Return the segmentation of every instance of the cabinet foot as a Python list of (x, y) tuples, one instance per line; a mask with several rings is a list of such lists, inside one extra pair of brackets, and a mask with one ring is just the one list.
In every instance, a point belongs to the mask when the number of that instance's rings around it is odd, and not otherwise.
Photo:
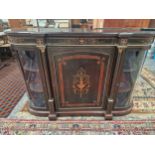
[(49, 99), (48, 101), (50, 112), (48, 116), (49, 120), (53, 121), (52, 120), (54, 121), (55, 120), (57, 119), (57, 116), (55, 112), (54, 105), (54, 99)]
[(108, 103), (107, 110), (105, 116), (105, 120), (112, 120), (113, 116), (112, 112), (114, 101), (112, 98), (108, 98)]
[(49, 114), (48, 117), (50, 121), (54, 120), (53, 121), (57, 119), (57, 118), (56, 114)]
[(113, 115), (111, 114), (105, 114), (105, 120), (112, 120), (113, 119)]

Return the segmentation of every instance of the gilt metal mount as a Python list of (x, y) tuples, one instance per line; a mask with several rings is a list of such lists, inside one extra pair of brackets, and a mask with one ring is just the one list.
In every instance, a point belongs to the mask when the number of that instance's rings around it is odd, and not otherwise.
[(43, 54), (45, 51), (46, 45), (45, 47), (44, 40), (42, 39), (37, 39), (36, 42), (36, 46)]

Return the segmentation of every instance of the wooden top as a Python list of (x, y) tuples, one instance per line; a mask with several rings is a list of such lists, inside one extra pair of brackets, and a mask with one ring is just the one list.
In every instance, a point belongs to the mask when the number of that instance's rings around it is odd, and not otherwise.
[(150, 37), (155, 36), (155, 31), (151, 29), (152, 30), (148, 31), (150, 29), (146, 29), (128, 28), (106, 28), (90, 30), (88, 29), (80, 29), (72, 28), (64, 29), (46, 28), (31, 28), (27, 29), (13, 30), (9, 32), (5, 32), (10, 36), (51, 36), (49, 37), (56, 36), (93, 36), (103, 36), (120, 37), (138, 37), (136, 36), (143, 37)]

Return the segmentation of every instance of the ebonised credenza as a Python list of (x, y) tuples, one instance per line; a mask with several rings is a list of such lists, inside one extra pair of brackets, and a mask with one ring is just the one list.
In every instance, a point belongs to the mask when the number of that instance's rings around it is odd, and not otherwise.
[(137, 77), (145, 58), (146, 53), (152, 43), (154, 38), (154, 32), (143, 31), (136, 29), (113, 29), (91, 30), (69, 29), (32, 29), (34, 30), (8, 32), (7, 35), (13, 51), (16, 52), (18, 62), (24, 77), (30, 99), (29, 108), (30, 113), (39, 116), (48, 116), (50, 120), (55, 120), (59, 116), (87, 115), (92, 116), (105, 116), (105, 119), (112, 119), (113, 116), (119, 116), (127, 114), (132, 110), (132, 99), (131, 101), (132, 94)]

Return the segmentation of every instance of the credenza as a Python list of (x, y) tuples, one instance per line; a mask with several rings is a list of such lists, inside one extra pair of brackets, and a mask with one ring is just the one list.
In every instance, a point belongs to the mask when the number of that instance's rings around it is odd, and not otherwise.
[(76, 29), (53, 29), (47, 28), (45, 29), (36, 29), (15, 31), (7, 32), (8, 38), (11, 45), (11, 49), (16, 53), (17, 59), (25, 81), (30, 100), (29, 105), (29, 112), (35, 115), (47, 117), (51, 120), (56, 120), (57, 117), (62, 116), (104, 116), (106, 120), (111, 120), (115, 116), (125, 115), (131, 112), (133, 104), (132, 103), (132, 94), (135, 84), (137, 78), (143, 64), (147, 51), (153, 42), (155, 33), (150, 31), (142, 31), (139, 29), (100, 29), (96, 30)]

